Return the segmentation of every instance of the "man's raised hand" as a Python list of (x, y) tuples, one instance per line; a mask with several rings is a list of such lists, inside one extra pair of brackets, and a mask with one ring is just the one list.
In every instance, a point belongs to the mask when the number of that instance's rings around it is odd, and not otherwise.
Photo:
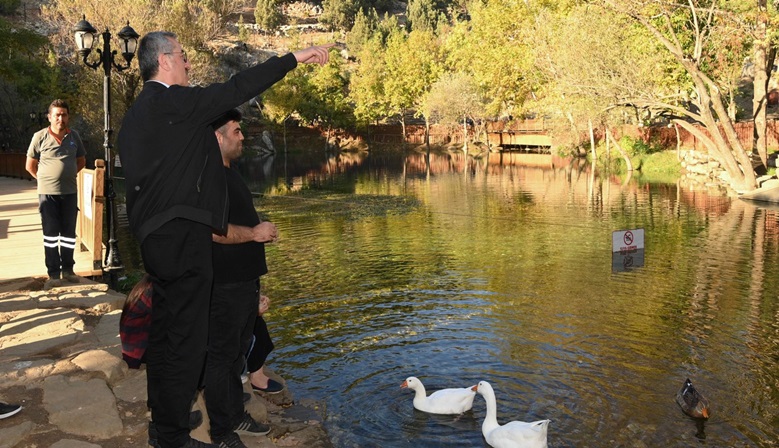
[(329, 49), (335, 45), (335, 43), (328, 43), (328, 44), (317, 46), (313, 46), (293, 53), (298, 63), (313, 64), (325, 65), (329, 59)]

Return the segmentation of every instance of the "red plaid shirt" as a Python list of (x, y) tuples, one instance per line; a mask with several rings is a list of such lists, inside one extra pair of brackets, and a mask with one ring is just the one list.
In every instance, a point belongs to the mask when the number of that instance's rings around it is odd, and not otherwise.
[(122, 355), (129, 368), (138, 369), (143, 362), (143, 357), (148, 344), (148, 340), (151, 323), (152, 297), (153, 289), (150, 281), (140, 296), (134, 303), (126, 303), (120, 319), (120, 337), (122, 344)]

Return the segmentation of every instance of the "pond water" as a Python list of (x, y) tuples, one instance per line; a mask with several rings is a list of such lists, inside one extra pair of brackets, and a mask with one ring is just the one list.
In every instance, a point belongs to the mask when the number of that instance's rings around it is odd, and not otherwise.
[[(488, 160), (465, 159), (461, 154), (431, 155), (429, 163), (424, 154), (344, 154), (329, 158), (321, 154), (298, 159), (288, 156), (245, 161), (240, 168), (259, 196), (257, 208), (279, 227), (281, 240), (267, 248), (270, 273), (263, 278), (263, 287), (274, 303), (266, 318), (276, 346), (268, 365), (285, 378), (295, 397), (317, 399), (325, 404), (325, 425), (336, 447), (481, 447), (485, 402), (477, 395), (473, 410), (459, 416), (433, 416), (412, 409), (412, 391), (398, 387), (407, 376), (418, 376), (430, 392), (442, 388), (471, 386), (484, 379), (492, 384), (497, 398), (498, 421), (551, 419), (548, 436), (549, 447), (774, 447), (779, 439), (779, 230), (776, 213), (743, 201), (640, 180), (594, 175), (586, 164), (556, 160), (547, 155), (496, 155)], [(673, 399), (687, 377), (711, 401), (712, 417), (704, 423), (685, 416)], [(644, 229), (645, 251), (630, 270), (612, 256), (613, 231)]]

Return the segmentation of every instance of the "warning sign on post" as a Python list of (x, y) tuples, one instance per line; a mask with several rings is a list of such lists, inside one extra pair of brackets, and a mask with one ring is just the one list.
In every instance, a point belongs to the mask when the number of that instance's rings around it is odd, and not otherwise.
[(626, 252), (640, 249), (644, 249), (644, 229), (634, 229), (630, 230), (613, 231), (613, 252)]
[(644, 229), (632, 229), (630, 230), (622, 230), (613, 232), (612, 245), (612, 270), (615, 272), (622, 272), (629, 271), (634, 268), (644, 267)]

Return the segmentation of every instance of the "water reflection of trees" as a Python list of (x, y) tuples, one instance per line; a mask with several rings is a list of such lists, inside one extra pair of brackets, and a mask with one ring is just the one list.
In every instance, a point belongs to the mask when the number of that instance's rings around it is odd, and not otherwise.
[(779, 302), (776, 291), (779, 286), (779, 270), (777, 264), (779, 249), (779, 230), (776, 211), (757, 207), (744, 201), (734, 200), (720, 216), (710, 220), (700, 248), (699, 262), (696, 266), (693, 289), (697, 292), (691, 296), (688, 310), (689, 326), (685, 331), (698, 340), (710, 340), (707, 345), (718, 346), (725, 341), (742, 341), (747, 348), (746, 352), (724, 352), (719, 362), (741, 366), (738, 376), (722, 386), (725, 391), (738, 395), (743, 390), (750, 391), (749, 395), (734, 405), (742, 407), (738, 412), (775, 416), (773, 428), (758, 428), (769, 439), (774, 438), (779, 414)]
[[(306, 243), (293, 246), (295, 236), (273, 261), (279, 275), (271, 281), (278, 297), (311, 297), (311, 307), (361, 310), (357, 313), (315, 313), (315, 319), (300, 319), (301, 328), (313, 328), (305, 341), (314, 341), (336, 332), (363, 358), (369, 350), (360, 347), (376, 335), (365, 330), (367, 319), (390, 328), (399, 320), (442, 305), (429, 296), (409, 314), (392, 306), (402, 288), (449, 292), (473, 289), (473, 279), (485, 293), (479, 306), (488, 307), (502, 341), (497, 345), (498, 359), (510, 367), (520, 354), (524, 365), (541, 366), (558, 375), (582, 375), (579, 360), (598, 366), (583, 382), (563, 380), (586, 413), (588, 402), (604, 401), (608, 411), (597, 415), (616, 416), (626, 424), (635, 410), (626, 393), (660, 390), (687, 374), (699, 380), (704, 390), (719, 398), (721, 409), (748, 423), (750, 430), (731, 430), (774, 441), (777, 424), (778, 407), (777, 362), (779, 358), (779, 305), (776, 292), (779, 285), (779, 228), (776, 211), (759, 209), (733, 198), (709, 195), (674, 184), (650, 184), (639, 179), (594, 172), (584, 163), (554, 164), (539, 158), (512, 158), (497, 162), (454, 154), (367, 154), (360, 160), (308, 161), (308, 171), (295, 172), (300, 180), (349, 182), (357, 194), (415, 195), (424, 206), (424, 213), (351, 219), (326, 214), (279, 216), (282, 227), (291, 232), (301, 224)], [(613, 230), (638, 226), (647, 228), (647, 266), (629, 277), (611, 278), (610, 266), (596, 261), (610, 251), (611, 240), (603, 237)], [(609, 391), (609, 383), (631, 368), (641, 373), (642, 385)], [(662, 437), (649, 431), (639, 436), (648, 446), (669, 446)], [(646, 409), (655, 410), (673, 401), (651, 394)], [(344, 354), (317, 348), (315, 358), (339, 357)], [(589, 428), (595, 433), (604, 421), (596, 419)], [(521, 337), (514, 337), (521, 327), (530, 330)]]

